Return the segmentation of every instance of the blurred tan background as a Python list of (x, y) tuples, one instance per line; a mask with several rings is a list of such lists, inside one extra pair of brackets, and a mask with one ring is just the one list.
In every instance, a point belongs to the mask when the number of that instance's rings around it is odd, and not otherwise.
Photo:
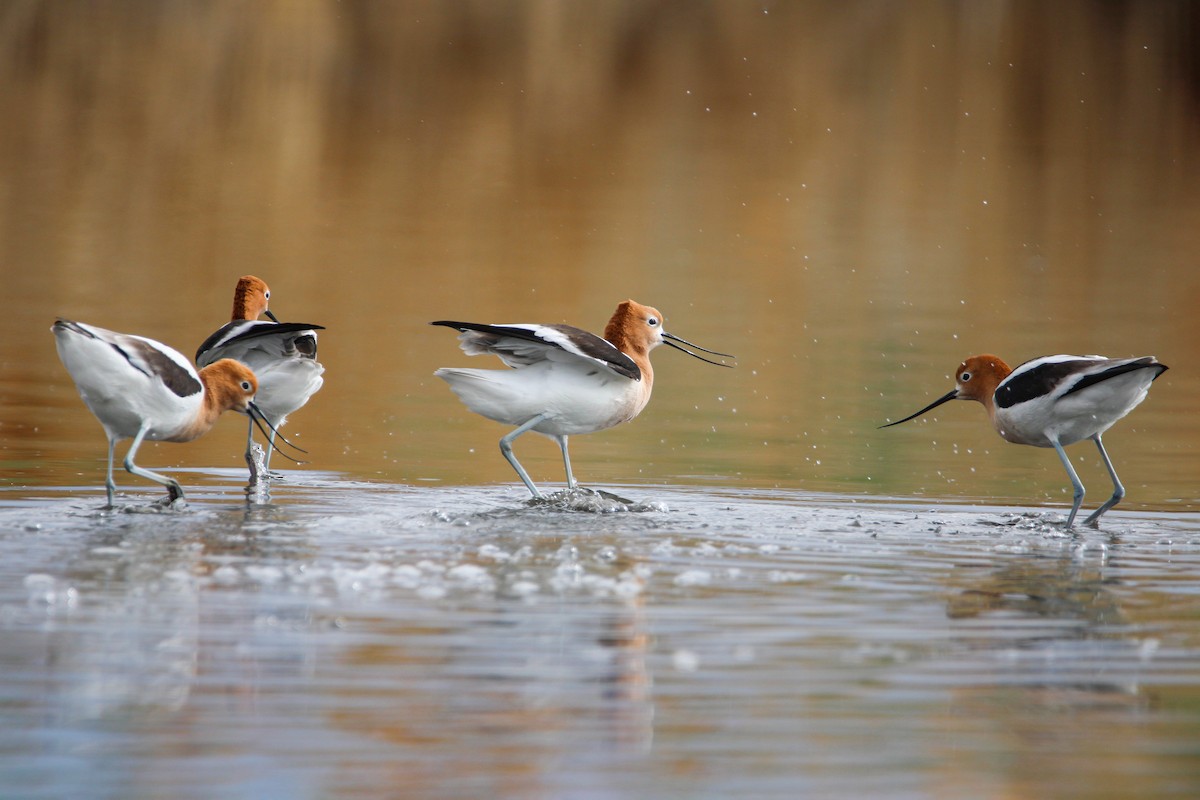
[[(567, 322), (597, 331), (626, 296), (661, 308), (673, 333), (740, 357), (737, 371), (718, 370), (668, 350), (656, 351), (656, 397), (635, 424), (572, 441), (576, 472), (584, 483), (659, 482), (972, 497), (1019, 503), (1070, 500), (1054, 453), (1003, 444), (974, 405), (946, 406), (931, 423), (875, 430), (945, 392), (961, 357), (990, 350), (1015, 363), (1050, 352), (1156, 355), (1171, 366), (1142, 407), (1105, 437), (1134, 507), (1196, 508), (1200, 429), (1196, 414), (1200, 279), (1200, 8), (1188, 2), (753, 3), (627, 2), (45, 2), (10, 0), (0, 7), (0, 270), (0, 473), (10, 485), (101, 484), (104, 438), (57, 361), (48, 327), (56, 314), (159, 339), (188, 354), (227, 317), (236, 277), (249, 272), (268, 280), (280, 319), (320, 323), (327, 385), (284, 431), (312, 452), (311, 467), (387, 482), (517, 482), (495, 448), (504, 428), (470, 414), (430, 372), (440, 365), (488, 366), (458, 352), (452, 331), (427, 327), (429, 319)], [(239, 467), (244, 421), (228, 418), (205, 441), (146, 447), (147, 466)], [(554, 445), (526, 436), (516, 448), (536, 481), (563, 480)], [(1108, 480), (1087, 444), (1076, 449), (1090, 504), (1108, 496)]]

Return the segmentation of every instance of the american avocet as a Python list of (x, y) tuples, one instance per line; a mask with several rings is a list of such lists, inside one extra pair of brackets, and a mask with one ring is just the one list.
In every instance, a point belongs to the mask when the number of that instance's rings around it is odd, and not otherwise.
[(178, 442), (190, 441), (208, 432), (223, 411), (235, 410), (255, 417), (258, 413), (253, 400), (258, 383), (251, 369), (234, 360), (221, 360), (197, 372), (182, 354), (158, 342), (138, 336), (123, 334), (60, 318), (52, 326), (60, 359), (73, 379), (84, 402), (103, 425), (109, 441), (106, 485), (109, 508), (114, 502), (113, 457), (117, 441), (133, 438), (123, 465), (131, 473), (165, 485), (170, 503), (185, 497), (179, 482), (136, 465), (133, 458), (144, 439)]
[[(266, 283), (257, 277), (248, 275), (240, 278), (235, 289), (231, 321), (209, 336), (196, 352), (196, 364), (202, 367), (224, 358), (232, 358), (252, 367), (260, 383), (255, 404), (269, 423), (268, 446), (263, 462), (264, 472), (268, 469), (277, 429), (286, 423), (287, 415), (302, 407), (323, 384), (324, 367), (317, 360), (317, 333), (323, 326), (306, 323), (280, 323), (269, 308), (270, 291)], [(260, 478), (253, 452), (254, 422), (250, 422), (245, 456), (253, 483)], [(257, 319), (262, 314), (267, 315), (271, 321)]]
[(605, 329), (603, 338), (569, 325), (512, 324), (494, 325), (442, 320), (430, 323), (459, 329), (460, 348), (469, 355), (496, 354), (511, 370), (443, 368), (435, 371), (469, 409), (491, 420), (518, 427), (500, 439), (500, 450), (536, 499), (542, 496), (513, 453), (512, 441), (531, 430), (555, 439), (562, 452), (569, 489), (577, 488), (568, 453), (568, 435), (596, 432), (634, 419), (649, 402), (654, 378), (648, 352), (658, 345), (666, 344), (714, 365), (731, 366), (704, 358), (688, 348), (727, 358), (734, 357), (708, 350), (664, 331), (661, 312), (629, 300), (620, 303)]
[(1065, 525), (1070, 529), (1086, 492), (1063, 447), (1085, 439), (1094, 440), (1114, 485), (1114, 494), (1085, 520), (1085, 524), (1097, 527), (1099, 518), (1122, 499), (1125, 493), (1102, 442), (1102, 434), (1145, 399), (1150, 384), (1169, 368), (1152, 357), (1112, 359), (1101, 356), (1052, 355), (1031, 360), (1013, 369), (997, 356), (985, 354), (967, 358), (956, 370), (956, 388), (913, 415), (880, 427), (887, 427), (909, 421), (952, 399), (974, 400), (983, 404), (995, 429), (1008, 442), (1056, 449), (1074, 488), (1073, 506)]

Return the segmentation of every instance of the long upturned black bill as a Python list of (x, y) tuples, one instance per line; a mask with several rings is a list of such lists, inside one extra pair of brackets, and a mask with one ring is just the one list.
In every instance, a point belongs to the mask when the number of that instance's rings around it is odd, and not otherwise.
[(308, 463), (297, 459), (283, 452), (279, 447), (273, 443), (272, 437), (268, 435), (267, 428), (280, 440), (297, 451), (307, 454), (307, 451), (286, 439), (269, 421), (257, 406), (252, 401), (249, 405), (248, 415), (276, 452), (297, 464)]
[(957, 389), (953, 390), (919, 411), (903, 419), (883, 425), (877, 427), (884, 428), (900, 424), (908, 421), (920, 416), (937, 407), (951, 400), (956, 399), (958, 393)]
[(689, 347), (707, 353), (726, 358), (736, 359), (736, 356), (713, 351), (690, 342), (682, 338), (664, 331), (662, 334), (665, 344), (688, 354), (707, 363), (732, 369), (732, 365), (708, 359), (688, 349)]

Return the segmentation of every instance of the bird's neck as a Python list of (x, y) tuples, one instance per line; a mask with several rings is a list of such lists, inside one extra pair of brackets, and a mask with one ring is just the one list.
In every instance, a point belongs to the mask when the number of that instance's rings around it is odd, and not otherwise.
[(623, 351), (633, 359), (638, 366), (641, 372), (641, 380), (646, 388), (645, 391), (648, 393), (653, 384), (654, 376), (653, 369), (647, 353), (640, 356)]
[(639, 368), (642, 374), (642, 380), (648, 388), (653, 383), (653, 371), (649, 357), (649, 349), (640, 341), (634, 339), (626, 334), (625, 327), (626, 321), (624, 316), (618, 313), (609, 322), (604, 331), (604, 338), (618, 350), (633, 360)]
[(251, 287), (239, 283), (235, 290), (231, 318), (232, 322), (257, 320), (260, 315), (265, 311), (262, 302)]
[(990, 421), (995, 429), (1003, 436), (1004, 434), (1003, 427), (997, 422), (997, 408), (995, 402), (995, 393), (999, 383), (1008, 373), (993, 380), (991, 385), (987, 386), (981, 393), (980, 397), (976, 398), (985, 408)]
[(198, 374), (202, 385), (202, 397), (200, 406), (192, 421), (166, 441), (187, 442), (202, 436), (210, 430), (224, 411), (236, 408), (240, 402), (235, 391), (227, 382), (218, 378), (222, 370), (214, 369), (220, 362), (203, 368)]

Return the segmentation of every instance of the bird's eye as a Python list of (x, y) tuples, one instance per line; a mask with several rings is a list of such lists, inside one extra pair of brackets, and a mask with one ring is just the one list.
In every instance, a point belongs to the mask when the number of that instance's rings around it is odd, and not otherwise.
[(968, 371), (963, 371), (960, 375), (960, 381), (965, 382), (969, 381), (973, 375)]
[(647, 319), (647, 324), (651, 327), (656, 327), (659, 323), (658, 318), (652, 316)]
[(270, 296), (270, 291), (268, 290), (264, 292), (264, 298), (269, 300)]
[(250, 382), (246, 381), (242, 381), (241, 386), (242, 390), (249, 392), (252, 388)]

